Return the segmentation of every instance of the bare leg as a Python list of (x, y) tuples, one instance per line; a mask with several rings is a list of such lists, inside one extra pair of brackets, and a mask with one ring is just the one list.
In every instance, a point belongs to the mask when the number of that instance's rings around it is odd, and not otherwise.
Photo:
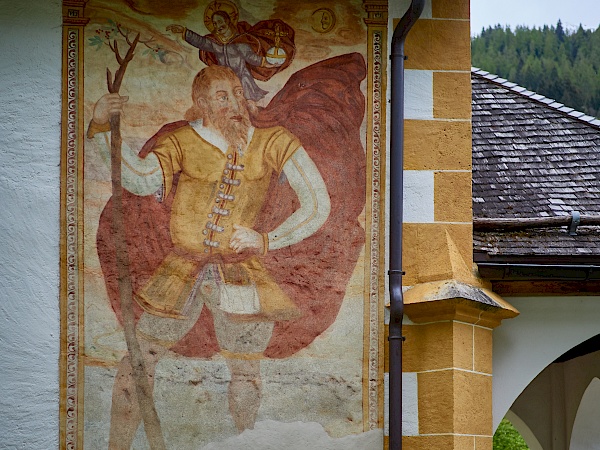
[(229, 409), (239, 433), (247, 429), (253, 429), (257, 416), (261, 400), (261, 392), (262, 384), (260, 376), (260, 361), (256, 360), (246, 360), (228, 359), (227, 362), (231, 374), (231, 378), (228, 389)]
[[(114, 383), (112, 396), (111, 419), (109, 445), (109, 450), (129, 450), (141, 420), (141, 418), (129, 354), (120, 361)], [(153, 391), (155, 368), (160, 358), (166, 352), (165, 348), (138, 337), (147, 372), (150, 387)]]

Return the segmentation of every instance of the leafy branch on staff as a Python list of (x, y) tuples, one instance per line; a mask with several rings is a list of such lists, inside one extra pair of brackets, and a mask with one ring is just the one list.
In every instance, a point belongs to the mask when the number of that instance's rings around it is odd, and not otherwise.
[[(119, 60), (118, 45), (119, 40), (125, 41), (130, 47), (133, 45), (132, 37), (135, 33), (121, 24), (109, 19), (106, 24), (96, 29), (94, 36), (88, 39), (89, 45), (99, 50), (105, 45), (111, 48), (117, 57), (117, 61), (121, 64)], [(156, 43), (155, 39), (152, 37), (145, 40), (138, 41), (147, 48), (141, 54), (145, 56), (150, 56), (155, 59), (159, 59), (161, 62), (165, 62), (165, 58), (169, 52)]]

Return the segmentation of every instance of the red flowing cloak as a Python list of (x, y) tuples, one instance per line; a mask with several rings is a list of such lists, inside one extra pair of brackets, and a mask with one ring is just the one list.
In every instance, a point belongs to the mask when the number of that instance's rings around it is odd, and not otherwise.
[[(365, 232), (357, 219), (364, 209), (366, 190), (366, 156), (361, 141), (360, 130), (365, 110), (365, 101), (359, 85), (366, 75), (364, 58), (360, 54), (354, 53), (328, 59), (305, 68), (292, 75), (287, 83), (266, 107), (253, 120), (255, 127), (284, 126), (298, 137), (321, 173), (331, 198), (331, 213), (325, 224), (312, 236), (292, 246), (268, 252), (263, 261), (270, 274), (300, 309), (302, 316), (295, 320), (276, 322), (272, 336), (264, 355), (271, 358), (287, 357), (308, 345), (335, 321), (349, 281), (365, 241)], [(129, 254), (133, 290), (140, 290), (173, 246), (169, 233), (169, 219), (174, 190), (162, 204), (152, 196), (138, 197), (124, 190), (125, 231)], [(97, 247), (110, 301), (119, 321), (121, 316), (114, 245), (111, 226), (112, 198), (101, 215), (97, 237)], [(298, 208), (297, 197), (284, 178), (274, 176), (256, 226), (257, 231), (266, 232), (273, 229)], [(193, 357), (208, 357), (219, 351), (210, 311), (205, 306), (197, 323), (171, 350), (180, 354)], [(146, 156), (160, 136), (187, 124), (183, 121), (166, 125), (146, 143), (139, 155)], [(142, 309), (135, 304), (136, 317), (141, 316)]]

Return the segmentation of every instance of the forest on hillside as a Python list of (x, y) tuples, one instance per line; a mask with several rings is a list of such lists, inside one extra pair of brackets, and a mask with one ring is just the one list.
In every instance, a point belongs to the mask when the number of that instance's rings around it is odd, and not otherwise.
[(595, 117), (600, 117), (600, 27), (595, 30), (587, 30), (580, 26), (576, 31), (565, 30), (559, 20), (556, 26), (545, 26), (541, 28), (516, 27), (514, 31), (499, 25), (485, 29), (479, 35), (472, 38), (472, 65), (507, 79), (531, 90)]

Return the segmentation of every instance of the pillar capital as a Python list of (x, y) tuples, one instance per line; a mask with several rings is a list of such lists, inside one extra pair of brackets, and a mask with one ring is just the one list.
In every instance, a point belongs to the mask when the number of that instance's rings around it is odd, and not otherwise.
[(63, 26), (85, 26), (90, 20), (84, 16), (84, 10), (88, 0), (63, 0), (62, 4), (63, 12)]
[(405, 312), (413, 323), (423, 323), (453, 320), (464, 322), (489, 328), (494, 328), (500, 325), (501, 320), (516, 317), (519, 313), (515, 308), (498, 295), (486, 288), (475, 286), (456, 280), (441, 280), (415, 285), (404, 294)]
[(411, 450), (430, 448), (458, 449), (471, 448), (492, 450), (493, 443), (492, 396), (492, 373), (493, 329), (499, 325), (502, 319), (515, 317), (519, 312), (496, 294), (483, 286), (452, 279), (417, 284), (404, 294), (406, 315), (412, 322), (403, 324), (403, 334), (406, 338), (403, 348), (403, 379), (407, 378), (406, 394), (412, 420), (403, 439), (404, 448)]
[(366, 12), (367, 12), (367, 16), (364, 20), (367, 25), (382, 25), (387, 27), (388, 13), (388, 4), (387, 0), (363, 0), (363, 6)]

